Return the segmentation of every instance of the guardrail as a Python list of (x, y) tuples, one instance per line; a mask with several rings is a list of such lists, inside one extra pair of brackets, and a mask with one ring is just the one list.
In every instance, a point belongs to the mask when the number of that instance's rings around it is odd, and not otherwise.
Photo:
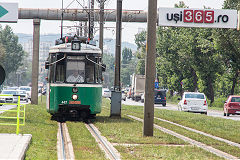
[[(17, 105), (16, 110), (4, 110), (0, 109), (0, 111), (9, 112), (14, 112), (12, 113), (17, 112), (16, 117), (14, 116), (10, 117), (6, 116), (0, 116), (0, 119), (15, 119), (18, 121), (15, 123), (0, 123), (0, 125), (16, 125), (16, 134), (19, 134), (19, 126), (21, 126), (25, 125), (25, 110), (26, 104), (20, 104), (20, 96), (18, 96), (18, 99), (17, 103), (0, 103), (0, 105)], [(0, 97), (8, 96), (11, 97), (15, 97), (12, 95), (0, 95)], [(22, 119), (22, 123), (20, 123), (20, 119)], [(22, 117), (21, 114), (21, 113), (23, 113)]]

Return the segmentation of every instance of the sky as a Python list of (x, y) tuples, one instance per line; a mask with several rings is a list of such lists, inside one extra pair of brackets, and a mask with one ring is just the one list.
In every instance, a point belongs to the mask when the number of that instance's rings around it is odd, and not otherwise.
[[(0, 0), (0, 2), (4, 2), (9, 3), (11, 2), (18, 3), (19, 8), (61, 8), (62, 4), (62, 0)], [(140, 27), (146, 29), (147, 23), (123, 23), (122, 26), (123, 30), (122, 31), (122, 41), (126, 41), (134, 44), (134, 35), (138, 33)], [(183, 0), (189, 8), (204, 8), (204, 6), (213, 8), (214, 9), (221, 9), (223, 4), (224, 0)], [(33, 24), (32, 20), (18, 20), (18, 23), (13, 24), (11, 23), (7, 24), (10, 25), (15, 33), (22, 33), (33, 34)], [(122, 8), (128, 10), (143, 10), (147, 11), (148, 0), (122, 0)], [(41, 34), (58, 33), (60, 34), (60, 21), (49, 21), (43, 20), (41, 22), (41, 26), (40, 30)], [(179, 0), (158, 0), (158, 7), (168, 7), (170, 8), (174, 7), (174, 4), (179, 3)], [(69, 8), (77, 8), (81, 9), (82, 7), (74, 0), (64, 0), (64, 8), (68, 7)], [(104, 29), (104, 38), (111, 38), (116, 39), (115, 29)], [(106, 0), (105, 9), (115, 9), (117, 0)], [(116, 27), (115, 23), (106, 22), (104, 27)], [(87, 5), (88, 0), (78, 0), (79, 3), (84, 6)], [(74, 25), (74, 22), (64, 22), (64, 25)], [(95, 0), (95, 8), (98, 8), (97, 2)], [(64, 30), (64, 33), (68, 33), (68, 30)], [(7, 23), (0, 23), (4, 26)], [(68, 5), (73, 2), (70, 6)], [(97, 22), (95, 25), (98, 26)], [(98, 32), (95, 33), (98, 35)]]

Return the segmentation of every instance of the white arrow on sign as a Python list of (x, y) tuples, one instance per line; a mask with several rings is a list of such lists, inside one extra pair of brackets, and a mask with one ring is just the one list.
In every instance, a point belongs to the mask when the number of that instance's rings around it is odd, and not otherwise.
[(18, 3), (0, 3), (0, 22), (7, 22), (16, 23), (18, 20)]

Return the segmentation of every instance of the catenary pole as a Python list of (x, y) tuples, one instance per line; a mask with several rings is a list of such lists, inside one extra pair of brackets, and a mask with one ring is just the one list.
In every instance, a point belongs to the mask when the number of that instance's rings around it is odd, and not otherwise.
[(101, 50), (103, 54), (103, 41), (104, 27), (104, 6), (105, 0), (99, 0), (100, 6), (100, 24), (99, 39), (99, 47)]
[(112, 91), (111, 96), (111, 112), (110, 117), (114, 116), (121, 117), (121, 86), (120, 75), (121, 57), (121, 33), (122, 15), (122, 0), (117, 0), (117, 9), (116, 26), (116, 39), (115, 56), (115, 68), (114, 85), (114, 91)]
[(32, 83), (31, 100), (31, 104), (33, 104), (37, 105), (38, 103), (38, 84), (39, 66), (39, 48), (40, 30), (40, 19), (33, 19), (34, 32), (33, 35), (33, 49), (32, 66)]
[(147, 38), (146, 53), (147, 51), (145, 70), (145, 77), (146, 75), (145, 82), (145, 91), (144, 112), (144, 116), (143, 135), (146, 136), (153, 136), (153, 130), (154, 110), (154, 90), (155, 70), (155, 64), (156, 44), (156, 32), (157, 12), (157, 0), (148, 0), (148, 4), (147, 33)]
[(116, 32), (116, 45), (115, 52), (116, 50), (115, 59), (115, 72), (114, 89), (116, 91), (121, 91), (120, 78), (120, 73), (121, 57), (121, 31), (122, 15), (122, 0), (117, 0), (117, 15)]

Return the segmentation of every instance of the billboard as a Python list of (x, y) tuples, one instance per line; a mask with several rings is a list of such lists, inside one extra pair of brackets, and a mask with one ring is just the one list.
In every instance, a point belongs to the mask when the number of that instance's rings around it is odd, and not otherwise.
[(199, 9), (179, 8), (159, 8), (159, 12), (158, 25), (161, 26), (169, 26), (190, 27), (194, 27), (215, 28), (237, 28), (238, 19), (238, 15), (237, 10), (230, 10), (210, 9)]

